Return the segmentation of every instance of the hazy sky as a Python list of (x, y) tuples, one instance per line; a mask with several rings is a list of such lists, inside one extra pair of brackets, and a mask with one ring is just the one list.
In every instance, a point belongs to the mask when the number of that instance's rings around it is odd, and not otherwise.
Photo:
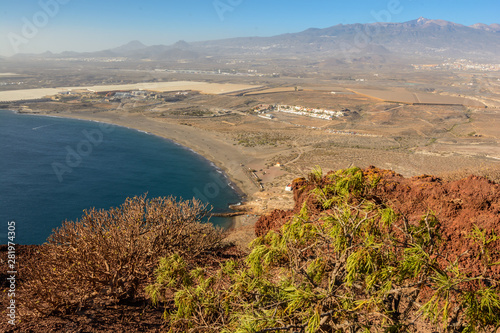
[(145, 0), (139, 1), (113, 0), (0, 0), (0, 55), (8, 56), (18, 52), (29, 53), (72, 51), (96, 51), (120, 46), (132, 40), (139, 40), (147, 45), (162, 44), (171, 44), (179, 40), (194, 41), (244, 36), (269, 36), (289, 32), (298, 32), (311, 27), (324, 28), (338, 24), (363, 23), (382, 21), (401, 22), (412, 20), (421, 16), (432, 19), (443, 19), (466, 25), (477, 23), (500, 23), (500, 0), (494, 0), (346, 0), (200, 0)]

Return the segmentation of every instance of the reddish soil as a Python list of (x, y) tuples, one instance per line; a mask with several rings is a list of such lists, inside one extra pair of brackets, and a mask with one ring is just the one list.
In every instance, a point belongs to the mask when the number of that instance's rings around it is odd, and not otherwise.
[[(475, 226), (487, 231), (489, 236), (493, 232), (500, 236), (500, 185), (492, 182), (482, 177), (472, 176), (456, 181), (445, 181), (439, 178), (426, 175), (410, 178), (406, 178), (391, 171), (370, 167), (362, 171), (367, 176), (375, 175), (382, 178), (373, 192), (375, 198), (393, 208), (395, 212), (405, 216), (412, 224), (418, 221), (428, 212), (433, 212), (440, 222), (440, 230), (442, 237), (441, 253), (450, 260), (458, 258), (460, 266), (466, 273), (475, 274), (481, 274), (483, 257), (479, 247), (473, 240), (468, 237)], [(277, 229), (293, 215), (299, 212), (306, 200), (309, 211), (313, 214), (321, 211), (313, 197), (306, 194), (315, 186), (305, 181), (294, 183), (295, 208), (290, 211), (277, 210), (266, 216), (262, 216), (255, 225), (255, 231), (258, 236), (265, 234), (268, 230)], [(496, 262), (500, 261), (500, 242), (496, 242), (494, 246), (489, 248), (492, 261)], [(491, 269), (496, 277), (500, 277), (500, 265)]]

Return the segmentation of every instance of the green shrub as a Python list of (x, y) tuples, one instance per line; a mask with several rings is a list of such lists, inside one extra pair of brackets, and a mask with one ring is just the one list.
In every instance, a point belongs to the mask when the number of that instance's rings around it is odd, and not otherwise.
[[(418, 332), (420, 324), (424, 323), (436, 331), (457, 332), (472, 332), (493, 331), (500, 326), (500, 299), (498, 282), (482, 276), (464, 276), (455, 263), (439, 253), (440, 243), (439, 222), (431, 212), (416, 221), (409, 221), (367, 194), (374, 183), (373, 179), (364, 179), (362, 171), (354, 168), (328, 175), (321, 181), (319, 170), (309, 178), (317, 185), (312, 194), (331, 204), (322, 213), (311, 215), (306, 206), (277, 232), (272, 231), (252, 242), (252, 251), (245, 260), (227, 262), (217, 271), (201, 267), (186, 271), (182, 257), (173, 255), (163, 260), (156, 272), (157, 281), (146, 289), (156, 303), (173, 292), (176, 306), (165, 310), (165, 318), (173, 331), (200, 332)], [(486, 237), (477, 230), (472, 237), (487, 245), (497, 241), (496, 236)]]

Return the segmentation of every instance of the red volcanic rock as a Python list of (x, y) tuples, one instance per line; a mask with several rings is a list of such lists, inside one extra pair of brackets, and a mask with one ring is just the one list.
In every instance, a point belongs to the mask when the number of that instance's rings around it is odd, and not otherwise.
[(284, 224), (288, 221), (289, 218), (293, 216), (293, 212), (291, 211), (275, 210), (268, 215), (264, 215), (259, 218), (255, 225), (255, 232), (258, 237), (265, 235), (269, 230), (276, 230), (280, 228)]
[[(407, 178), (388, 170), (383, 170), (373, 167), (363, 170), (365, 177), (381, 177), (378, 185), (373, 189), (371, 196), (379, 202), (383, 202), (393, 209), (396, 213), (406, 217), (410, 223), (416, 223), (428, 212), (433, 212), (440, 222), (440, 230), (442, 237), (441, 253), (449, 259), (459, 258), (460, 267), (470, 273), (481, 273), (483, 257), (479, 245), (469, 237), (475, 225), (489, 234), (495, 233), (500, 236), (500, 185), (492, 182), (483, 177), (472, 176), (456, 181), (448, 182), (436, 177), (427, 175)], [(269, 215), (261, 217), (256, 224), (256, 232), (258, 236), (263, 235), (270, 230), (278, 230), (292, 216), (300, 211), (305, 202), (311, 215), (320, 214), (322, 209), (315, 200), (314, 196), (309, 195), (309, 191), (316, 186), (311, 181), (303, 181), (294, 183), (295, 208), (290, 211), (274, 211)], [(500, 242), (489, 249), (492, 262), (500, 261)], [(500, 266), (495, 266), (492, 271), (498, 276), (500, 272)], [(323, 183), (327, 181), (325, 177), (318, 183)]]

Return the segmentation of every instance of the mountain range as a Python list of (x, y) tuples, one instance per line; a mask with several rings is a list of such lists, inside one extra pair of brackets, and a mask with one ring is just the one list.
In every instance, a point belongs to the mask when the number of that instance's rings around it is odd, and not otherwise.
[[(209, 57), (298, 58), (309, 58), (319, 60), (336, 60), (346, 63), (362, 57), (381, 62), (388, 62), (395, 59), (420, 60), (455, 58), (463, 58), (485, 62), (500, 62), (500, 24), (487, 25), (480, 23), (468, 26), (442, 20), (432, 20), (421, 17), (415, 20), (399, 23), (340, 24), (322, 29), (312, 28), (296, 33), (290, 33), (269, 37), (244, 37), (188, 43), (182, 40), (172, 45), (161, 45), (147, 46), (136, 40), (116, 48), (95, 52), (78, 53), (74, 52), (64, 52), (59, 54), (45, 53), (35, 57), (69, 58), (80, 57), (125, 57), (132, 60), (144, 60), (165, 61), (205, 59)], [(31, 57), (36, 55), (15, 55), (14, 57)]]

